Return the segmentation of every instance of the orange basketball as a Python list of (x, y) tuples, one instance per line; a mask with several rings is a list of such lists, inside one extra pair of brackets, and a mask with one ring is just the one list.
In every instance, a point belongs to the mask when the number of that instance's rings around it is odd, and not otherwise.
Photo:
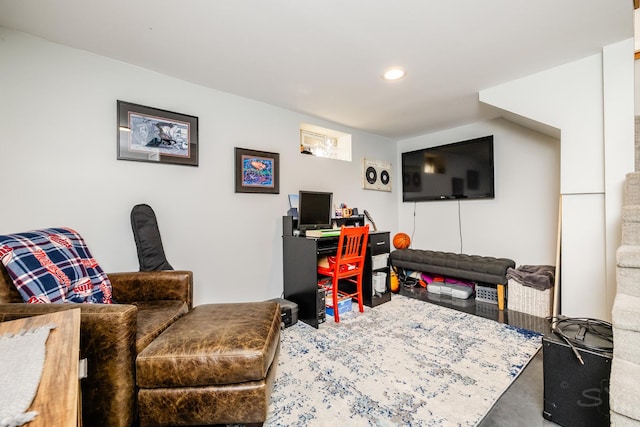
[(411, 242), (410, 236), (405, 233), (400, 232), (395, 235), (393, 239), (393, 244), (396, 249), (404, 249), (409, 247)]

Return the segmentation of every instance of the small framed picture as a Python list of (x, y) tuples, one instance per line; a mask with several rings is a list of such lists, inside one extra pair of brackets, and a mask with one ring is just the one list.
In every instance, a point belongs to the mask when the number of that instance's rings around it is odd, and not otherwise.
[(235, 193), (266, 193), (279, 194), (279, 154), (235, 147)]
[(117, 160), (128, 160), (198, 166), (198, 121), (197, 117), (140, 105), (117, 100), (118, 132)]

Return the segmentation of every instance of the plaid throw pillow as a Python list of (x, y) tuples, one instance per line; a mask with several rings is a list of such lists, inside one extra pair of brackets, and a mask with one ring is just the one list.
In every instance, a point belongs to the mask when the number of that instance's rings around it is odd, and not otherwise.
[(84, 303), (97, 303), (112, 304), (111, 283), (90, 252), (82, 237), (74, 230), (67, 228), (49, 228), (22, 233), (0, 236), (0, 258), (13, 282), (25, 302), (32, 303), (61, 303), (65, 302)]

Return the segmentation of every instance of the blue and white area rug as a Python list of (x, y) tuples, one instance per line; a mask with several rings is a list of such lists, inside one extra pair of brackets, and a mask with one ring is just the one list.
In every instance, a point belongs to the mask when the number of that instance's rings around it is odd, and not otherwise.
[(319, 330), (300, 322), (282, 331), (280, 360), (266, 426), (472, 426), (477, 424), (540, 348), (541, 335), (468, 314), (394, 294), (391, 301), (372, 309), (366, 307), (364, 313), (353, 312), (345, 314), (337, 325), (330, 316)]

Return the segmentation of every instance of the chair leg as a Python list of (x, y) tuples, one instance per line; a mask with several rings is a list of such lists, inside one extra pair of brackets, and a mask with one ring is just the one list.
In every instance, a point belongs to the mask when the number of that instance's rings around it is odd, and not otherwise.
[(363, 312), (364, 310), (363, 305), (362, 286), (362, 275), (360, 275), (359, 277), (358, 275), (357, 286), (358, 300), (359, 312)]
[(338, 281), (335, 277), (332, 282), (332, 294), (334, 318), (335, 323), (339, 323), (338, 297)]

